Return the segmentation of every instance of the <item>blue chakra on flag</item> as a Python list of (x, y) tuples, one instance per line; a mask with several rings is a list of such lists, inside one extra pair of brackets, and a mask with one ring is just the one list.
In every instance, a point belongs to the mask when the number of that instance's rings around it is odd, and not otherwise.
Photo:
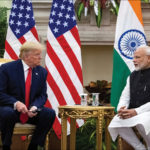
[(141, 45), (147, 45), (146, 38), (145, 36), (141, 31), (137, 30), (133, 29), (135, 30), (129, 30), (123, 33), (120, 38), (118, 43), (118, 47), (121, 54), (125, 57), (129, 59), (132, 59), (133, 57), (134, 52), (138, 46), (139, 47)]

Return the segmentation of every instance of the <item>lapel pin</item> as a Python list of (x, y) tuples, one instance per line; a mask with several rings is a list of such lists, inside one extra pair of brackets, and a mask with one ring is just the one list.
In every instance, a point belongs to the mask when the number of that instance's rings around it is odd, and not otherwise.
[(38, 75), (38, 73), (34, 73), (37, 75)]

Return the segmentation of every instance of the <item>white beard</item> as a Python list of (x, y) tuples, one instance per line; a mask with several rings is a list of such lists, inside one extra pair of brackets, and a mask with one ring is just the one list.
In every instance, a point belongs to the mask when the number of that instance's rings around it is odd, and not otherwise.
[(141, 70), (141, 67), (137, 66), (139, 67), (135, 67), (136, 72), (137, 71)]

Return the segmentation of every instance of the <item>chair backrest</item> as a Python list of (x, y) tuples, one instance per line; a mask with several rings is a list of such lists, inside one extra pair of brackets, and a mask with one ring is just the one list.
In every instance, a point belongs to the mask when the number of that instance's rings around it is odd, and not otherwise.
[(0, 65), (8, 62), (14, 61), (15, 60), (11, 59), (0, 58)]
[(8, 59), (0, 58), (0, 65), (5, 63), (13, 61), (13, 59)]

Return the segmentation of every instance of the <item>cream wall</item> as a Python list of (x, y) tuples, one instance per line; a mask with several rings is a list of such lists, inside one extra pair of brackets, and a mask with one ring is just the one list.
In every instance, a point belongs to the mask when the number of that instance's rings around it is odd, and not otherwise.
[(113, 59), (113, 46), (109, 46), (93, 45), (94, 46), (89, 45), (85, 45), (81, 47), (82, 57), (83, 75), (83, 79), (84, 85), (89, 85), (87, 84), (91, 82), (90, 81), (102, 80), (106, 80), (110, 82), (112, 81), (112, 77)]

